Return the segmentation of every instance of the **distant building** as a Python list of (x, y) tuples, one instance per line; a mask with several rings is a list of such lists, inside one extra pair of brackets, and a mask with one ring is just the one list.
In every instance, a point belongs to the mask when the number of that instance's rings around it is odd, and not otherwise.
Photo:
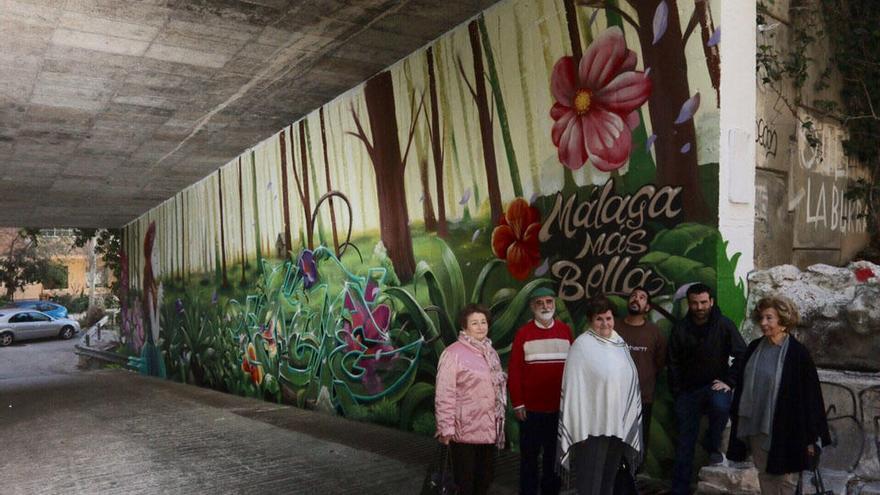
[[(89, 288), (89, 253), (87, 247), (79, 248), (73, 247), (73, 229), (62, 229), (55, 228), (40, 230), (38, 251), (59, 265), (60, 271), (53, 279), (31, 284), (14, 294), (14, 300), (31, 299), (47, 299), (52, 296), (67, 294), (71, 295), (88, 294)], [(100, 255), (96, 255), (95, 290), (97, 294), (102, 296), (110, 293), (109, 286), (112, 281), (112, 272), (106, 265)], [(6, 256), (19, 232), (19, 228), (0, 228), (0, 257)]]

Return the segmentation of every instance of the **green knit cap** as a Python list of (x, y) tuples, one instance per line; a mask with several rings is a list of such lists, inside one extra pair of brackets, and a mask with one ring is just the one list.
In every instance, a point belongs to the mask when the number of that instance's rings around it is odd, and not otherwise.
[(540, 297), (556, 297), (556, 293), (551, 288), (547, 287), (539, 287), (531, 292), (530, 298), (534, 299)]

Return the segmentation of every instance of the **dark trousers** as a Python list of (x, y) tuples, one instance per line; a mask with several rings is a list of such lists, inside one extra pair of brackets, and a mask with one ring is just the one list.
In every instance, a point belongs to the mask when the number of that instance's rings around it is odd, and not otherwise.
[(624, 443), (620, 438), (609, 436), (591, 436), (586, 440), (573, 445), (572, 460), (575, 476), (576, 491), (578, 495), (611, 495), (614, 490), (615, 481), (624, 451)]
[[(537, 495), (539, 487), (541, 495), (557, 495), (560, 490), (560, 479), (555, 470), (558, 423), (558, 413), (547, 413), (527, 411), (526, 420), (520, 423), (520, 495)], [(540, 479), (538, 468), (538, 460), (543, 449), (543, 453)]]
[(639, 468), (639, 472), (643, 471), (647, 459), (652, 413), (652, 403), (642, 403), (642, 464)]
[(470, 444), (450, 442), (450, 452), (454, 478), (459, 490), (458, 495), (484, 495), (488, 493), (494, 474), (494, 458), (496, 448), (494, 444)]
[(642, 403), (642, 451), (645, 459), (647, 456), (652, 413), (652, 403)]
[(689, 494), (695, 446), (699, 435), (699, 428), (701, 419), (704, 414), (708, 415), (709, 423), (708, 429), (703, 446), (709, 453), (720, 452), (721, 438), (728, 420), (732, 397), (732, 391), (727, 392), (715, 391), (711, 389), (711, 384), (697, 389), (680, 393), (675, 399), (674, 407), (678, 431), (678, 438), (673, 473), (672, 493), (678, 495)]

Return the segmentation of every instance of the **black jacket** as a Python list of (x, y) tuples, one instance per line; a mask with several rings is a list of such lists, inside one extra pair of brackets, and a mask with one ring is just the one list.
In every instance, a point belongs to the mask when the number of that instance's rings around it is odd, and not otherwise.
[[(733, 322), (722, 315), (716, 305), (711, 311), (708, 321), (702, 325), (695, 325), (689, 313), (674, 325), (670, 336), (668, 350), (668, 373), (670, 388), (674, 395), (709, 385), (715, 380), (721, 380), (732, 388), (736, 387), (739, 370), (743, 364), (742, 357), (745, 351), (746, 345)], [(729, 364), (729, 357), (733, 357), (733, 362)]]
[[(772, 425), (771, 442), (765, 471), (770, 474), (781, 474), (798, 472), (810, 469), (810, 463), (806, 453), (806, 448), (820, 438), (823, 446), (831, 443), (823, 398), (816, 368), (806, 347), (790, 335), (791, 340), (785, 357)], [(735, 461), (744, 461), (748, 450), (747, 444), (737, 438), (739, 405), (742, 392), (740, 387), (735, 391), (731, 409), (731, 420), (732, 424), (727, 457)], [(749, 344), (744, 362), (748, 361), (760, 342), (760, 337)]]

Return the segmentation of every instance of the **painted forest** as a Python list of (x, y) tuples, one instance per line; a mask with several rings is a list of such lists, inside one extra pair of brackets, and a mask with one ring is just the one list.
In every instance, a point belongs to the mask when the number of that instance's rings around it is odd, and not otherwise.
[[(506, 0), (258, 144), (125, 227), (122, 278), (123, 332), (128, 352), (144, 372), (187, 383), (298, 406), (432, 435), (434, 375), (439, 354), (457, 338), (456, 315), (465, 304), (479, 301), (492, 309), (490, 337), (504, 362), (517, 327), (529, 319), (528, 294), (541, 285), (558, 291), (558, 315), (579, 333), (586, 327), (581, 305), (589, 297), (603, 292), (619, 298), (638, 285), (648, 288), (657, 304), (680, 316), (684, 286), (701, 281), (715, 288), (721, 309), (738, 322), (745, 312), (744, 287), (734, 275), (738, 254), (729, 252), (717, 229), (720, 33), (712, 14), (720, 1)], [(647, 469), (657, 476), (670, 471), (674, 431), (669, 396), (661, 376)], [(508, 439), (515, 450), (517, 421), (509, 420)], [(666, 332), (671, 322), (656, 311), (651, 315)]]

